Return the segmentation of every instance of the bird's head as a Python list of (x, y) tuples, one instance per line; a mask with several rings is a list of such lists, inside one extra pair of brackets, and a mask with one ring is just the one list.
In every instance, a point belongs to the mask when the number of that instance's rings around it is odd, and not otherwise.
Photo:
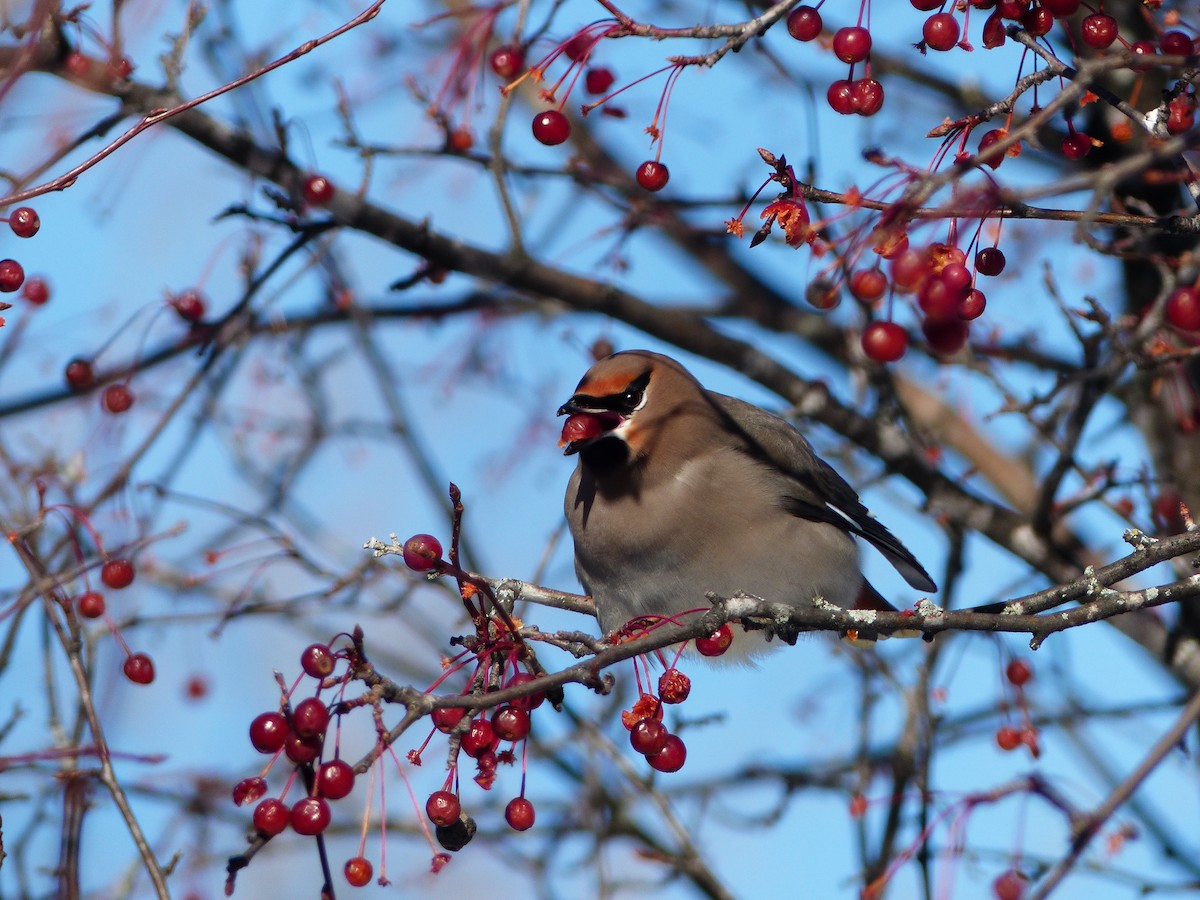
[(703, 407), (703, 389), (681, 365), (667, 357), (647, 351), (624, 351), (600, 360), (584, 375), (571, 398), (559, 408), (558, 415), (568, 415), (559, 442), (567, 456), (595, 447), (589, 456), (611, 458), (615, 454), (628, 460), (643, 456), (668, 419), (681, 411), (683, 404), (698, 399)]

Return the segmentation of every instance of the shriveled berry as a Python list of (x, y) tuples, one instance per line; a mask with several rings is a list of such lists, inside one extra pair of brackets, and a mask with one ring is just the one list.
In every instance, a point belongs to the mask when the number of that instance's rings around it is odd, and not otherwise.
[(253, 814), (252, 819), (255, 830), (262, 835), (270, 837), (282, 833), (288, 826), (290, 819), (290, 810), (282, 801), (276, 798), (269, 798), (259, 803)]
[(299, 800), (292, 808), (290, 814), (290, 823), (294, 831), (305, 836), (314, 836), (323, 832), (329, 825), (331, 818), (331, 812), (327, 802), (323, 798), (309, 797)]
[(636, 722), (630, 732), (630, 743), (634, 750), (644, 755), (651, 755), (661, 752), (665, 747), (669, 733), (665, 725), (659, 720), (652, 718), (645, 718)]
[(330, 717), (328, 709), (324, 702), (317, 697), (303, 699), (292, 711), (292, 727), (296, 734), (302, 738), (314, 738), (323, 735), (328, 728)]
[[(981, 137), (977, 151), (981, 154), (995, 143), (1007, 136), (1007, 131), (1003, 129), (992, 129), (987, 132)], [(1000, 153), (991, 157), (984, 163), (994, 169), (997, 169), (1005, 159), (1005, 153)]]
[(25, 276), (23, 268), (15, 259), (2, 259), (0, 263), (0, 292), (9, 293), (17, 291), (24, 282)]
[(261, 777), (251, 777), (239, 781), (232, 790), (232, 797), (235, 805), (242, 806), (257, 800), (265, 795), (267, 787), (266, 781)]
[(505, 818), (510, 827), (517, 831), (525, 831), (533, 826), (535, 818), (535, 811), (532, 803), (524, 797), (518, 797), (513, 799), (506, 805)]
[(662, 750), (655, 754), (647, 755), (646, 759), (652, 768), (662, 772), (675, 772), (682, 768), (686, 760), (687, 751), (683, 741), (676, 735), (669, 735)]
[(124, 558), (107, 560), (102, 567), (100, 575), (102, 582), (111, 589), (122, 589), (129, 586), (135, 578), (135, 570), (131, 561)]
[(529, 714), (525, 709), (515, 706), (502, 706), (494, 713), (491, 722), (494, 733), (501, 740), (518, 742), (528, 736), (531, 724)]
[(694, 641), (695, 648), (702, 655), (708, 657), (715, 657), (723, 655), (731, 646), (733, 639), (733, 632), (728, 623), (724, 623), (708, 637), (699, 638)]
[(807, 285), (805, 291), (805, 298), (814, 308), (824, 310), (836, 308), (840, 304), (841, 294), (838, 284), (830, 278), (823, 276), (818, 276)]
[(335, 193), (333, 182), (324, 175), (316, 174), (310, 174), (305, 180), (303, 186), (303, 194), (305, 201), (312, 205), (321, 206), (332, 200)]
[(284, 745), (285, 740), (290, 731), (287, 721), (283, 714), (277, 711), (261, 713), (251, 723), (249, 730), (250, 740), (255, 749), (262, 753), (273, 754), (280, 750)]
[(863, 350), (867, 357), (877, 362), (884, 363), (895, 362), (905, 355), (909, 342), (909, 337), (905, 329), (896, 323), (888, 321), (877, 321), (869, 324), (864, 330), (861, 341)]
[(106, 387), (101, 396), (101, 404), (103, 409), (112, 414), (120, 414), (128, 411), (134, 403), (134, 394), (126, 383), (115, 383)]
[(322, 764), (318, 770), (316, 784), (317, 792), (322, 796), (332, 800), (342, 799), (352, 792), (355, 781), (355, 774), (353, 769), (346, 761), (339, 759), (335, 759)]
[(999, 13), (995, 12), (986, 19), (982, 32), (982, 42), (985, 49), (993, 49), (1003, 45), (1007, 40), (1007, 33), (1002, 18)]
[(550, 146), (561, 144), (569, 138), (571, 129), (570, 122), (564, 114), (557, 110), (552, 109), (535, 114), (532, 124), (533, 137), (541, 143)]
[(344, 868), (344, 874), (347, 881), (352, 887), (363, 887), (371, 881), (373, 874), (373, 867), (370, 861), (360, 855), (346, 861)]
[(40, 219), (36, 211), (28, 207), (19, 207), (11, 213), (8, 220), (11, 229), (17, 237), (30, 238), (37, 234), (40, 228)]
[(106, 607), (105, 601), (103, 595), (95, 591), (87, 591), (79, 596), (76, 601), (79, 614), (86, 618), (98, 618), (104, 614)]
[(788, 16), (786, 22), (786, 27), (791, 37), (798, 41), (808, 42), (817, 38), (821, 33), (823, 26), (822, 18), (818, 10), (811, 6), (803, 5), (795, 8)]
[(153, 682), (155, 675), (154, 665), (150, 657), (144, 653), (135, 653), (128, 656), (123, 665), (123, 672), (130, 681), (138, 684), (147, 685)]
[(477, 829), (475, 821), (469, 816), (463, 815), (455, 822), (447, 826), (437, 826), (435, 830), (435, 836), (439, 844), (445, 849), (452, 852), (460, 850), (468, 844), (473, 837)]
[(663, 703), (676, 704), (684, 702), (690, 693), (691, 683), (688, 675), (673, 667), (663, 672), (658, 682), (659, 696)]
[(647, 160), (640, 165), (636, 172), (636, 180), (643, 189), (653, 192), (661, 190), (667, 183), (669, 179), (669, 171), (665, 165), (655, 160)]
[(443, 551), (442, 546), (436, 538), (428, 534), (418, 534), (409, 538), (405, 543), (403, 549), (403, 558), (406, 565), (414, 571), (424, 572), (434, 569), (441, 560)]
[(91, 362), (82, 358), (74, 358), (65, 366), (64, 376), (69, 388), (75, 391), (85, 391), (95, 383), (95, 373)]

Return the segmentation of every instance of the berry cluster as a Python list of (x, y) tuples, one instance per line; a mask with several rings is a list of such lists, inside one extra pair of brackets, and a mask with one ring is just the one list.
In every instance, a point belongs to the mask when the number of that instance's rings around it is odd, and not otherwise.
[(1021, 715), (1022, 723), (1019, 728), (1007, 722), (999, 727), (995, 734), (996, 743), (1004, 752), (1012, 752), (1024, 744), (1035, 759), (1040, 756), (1040, 747), (1037, 730), (1031, 719), (1025, 694), (1025, 686), (1033, 677), (1033, 671), (1028, 662), (1020, 658), (1012, 658), (1005, 668), (1006, 683), (1015, 691), (1015, 701)]
[[(0, 259), (0, 293), (10, 294), (21, 290), (21, 298), (37, 308), (44, 305), (50, 300), (50, 290), (48, 282), (42, 277), (27, 278), (24, 268), (15, 258)], [(36, 211), (29, 207), (18, 207), (0, 221), (6, 221), (14, 235), (19, 238), (31, 238), (37, 234), (41, 226), (40, 219)], [(10, 308), (11, 304), (0, 301), (0, 311)], [(5, 323), (0, 317), (0, 327)]]

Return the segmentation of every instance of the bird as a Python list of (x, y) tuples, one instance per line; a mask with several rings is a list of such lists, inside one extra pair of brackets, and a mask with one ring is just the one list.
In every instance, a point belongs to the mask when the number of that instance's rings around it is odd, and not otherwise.
[[(746, 401), (708, 390), (681, 364), (669, 356), (645, 350), (626, 350), (600, 359), (588, 370), (558, 414), (567, 416), (559, 442), (566, 455), (579, 457), (565, 494), (564, 511), (574, 543), (576, 573), (586, 592), (591, 595), (603, 634), (611, 636), (638, 617), (675, 617), (684, 611), (708, 609), (707, 593), (729, 598), (738, 592), (802, 608), (820, 598), (841, 608), (895, 609), (862, 576), (857, 538), (879, 550), (915, 590), (934, 593), (937, 585), (915, 557), (895, 535), (873, 517), (854, 490), (788, 421)], [(758, 652), (739, 639), (739, 652)]]

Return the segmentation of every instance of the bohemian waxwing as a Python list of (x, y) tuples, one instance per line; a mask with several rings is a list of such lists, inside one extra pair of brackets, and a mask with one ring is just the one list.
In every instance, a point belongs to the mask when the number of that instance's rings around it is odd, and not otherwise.
[(557, 411), (569, 415), (561, 436), (566, 455), (580, 455), (567, 489), (564, 508), (574, 541), (576, 570), (583, 587), (594, 599), (601, 627), (606, 635), (642, 615), (668, 616), (708, 606), (706, 592), (728, 597), (740, 591), (772, 601), (803, 605), (818, 596), (841, 607), (892, 608), (862, 577), (855, 536), (867, 539), (918, 591), (936, 591), (936, 584), (908, 549), (869, 513), (855, 492), (788, 422), (746, 402), (706, 390), (678, 361), (649, 351), (625, 351), (600, 360), (584, 376), (571, 399)]

